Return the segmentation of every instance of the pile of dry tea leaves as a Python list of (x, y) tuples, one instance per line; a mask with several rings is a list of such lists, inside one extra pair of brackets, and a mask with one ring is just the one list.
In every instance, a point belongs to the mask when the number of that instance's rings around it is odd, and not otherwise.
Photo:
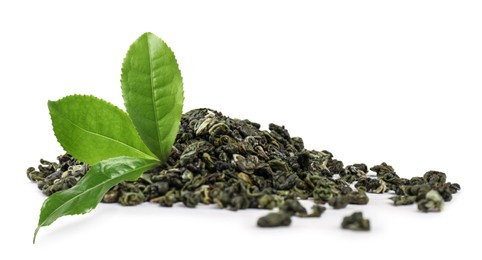
[[(409, 179), (399, 177), (392, 166), (384, 163), (369, 168), (363, 163), (346, 166), (327, 151), (305, 150), (302, 138), (292, 137), (284, 127), (273, 124), (269, 124), (269, 130), (260, 130), (260, 125), (248, 120), (231, 119), (211, 109), (196, 109), (184, 114), (176, 140), (169, 158), (162, 166), (144, 173), (141, 178), (133, 182), (122, 182), (111, 189), (105, 194), (102, 201), (108, 203), (118, 202), (123, 205), (135, 205), (148, 201), (167, 207), (179, 202), (190, 208), (194, 208), (198, 203), (215, 204), (221, 208), (235, 210), (251, 208), (262, 209), (279, 209), (259, 219), (257, 223), (260, 227), (290, 226), (291, 217), (319, 217), (326, 209), (323, 204), (327, 204), (335, 209), (343, 208), (350, 204), (367, 204), (369, 199), (366, 193), (382, 193), (391, 192), (395, 194), (391, 199), (395, 206), (417, 204), (420, 211), (427, 212), (438, 212), (442, 210), (444, 203), (450, 201), (455, 193), (461, 189), (459, 184), (447, 182), (445, 173), (431, 170), (422, 176)], [(28, 178), (37, 183), (38, 187), (47, 196), (74, 186), (88, 170), (89, 166), (66, 154), (58, 157), (58, 163), (41, 160), (38, 169), (31, 167), (27, 169)], [(369, 230), (369, 221), (365, 219), (359, 211), (343, 220), (342, 227), (355, 230)], [(297, 200), (312, 198), (315, 203), (309, 212)], [(375, 172), (377, 177), (368, 175), (369, 170)]]

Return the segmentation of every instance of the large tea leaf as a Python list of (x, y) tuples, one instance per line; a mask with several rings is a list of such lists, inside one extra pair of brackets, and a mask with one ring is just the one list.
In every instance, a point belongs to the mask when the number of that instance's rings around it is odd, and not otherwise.
[(107, 102), (93, 96), (74, 95), (63, 98), (57, 101), (49, 101), (48, 105), (52, 121), (54, 132), (63, 149), (76, 158), (88, 164), (95, 164), (98, 162), (109, 158), (123, 156), (129, 156), (148, 159), (156, 159), (156, 157), (142, 141), (127, 113)]
[(179, 128), (182, 113), (183, 99), (183, 87), (181, 74), (177, 62), (173, 53), (166, 43), (152, 33), (145, 33), (140, 37), (131, 45), (123, 62), (121, 82), (126, 109), (141, 137), (153, 153), (157, 155), (161, 162), (167, 158), (170, 152)]
[(130, 157), (118, 157), (102, 161), (92, 167), (80, 181), (75, 186), (70, 189), (55, 193), (45, 200), (41, 210), (38, 226), (35, 232), (33, 241), (35, 241), (36, 236), (40, 227), (51, 225), (57, 219), (63, 216), (87, 213), (96, 207), (101, 200), (104, 194), (112, 187), (122, 181), (127, 180), (134, 181), (145, 171), (151, 169), (159, 164), (159, 162), (150, 160)]

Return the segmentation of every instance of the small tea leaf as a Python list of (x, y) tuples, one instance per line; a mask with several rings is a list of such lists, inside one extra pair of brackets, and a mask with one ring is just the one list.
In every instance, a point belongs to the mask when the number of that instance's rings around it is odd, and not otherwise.
[(68, 215), (84, 214), (94, 209), (101, 200), (104, 194), (112, 187), (122, 181), (127, 180), (133, 181), (140, 177), (142, 173), (158, 165), (158, 161), (129, 157), (118, 157), (102, 161), (92, 167), (80, 181), (73, 187), (67, 190), (55, 193), (46, 199), (41, 209), (38, 226), (35, 231), (33, 240), (35, 244), (36, 235), (41, 227), (50, 225), (60, 217)]
[(142, 139), (150, 149), (162, 162), (167, 158), (170, 152), (179, 128), (183, 104), (183, 87), (181, 74), (177, 62), (173, 53), (166, 43), (152, 33), (145, 33), (132, 44), (129, 49), (123, 63), (121, 81), (124, 101), (127, 111)]
[(93, 96), (73, 95), (62, 98), (57, 101), (49, 101), (48, 105), (52, 121), (53, 129), (58, 140), (66, 152), (72, 155), (79, 160), (92, 165), (109, 158), (124, 156), (129, 156), (154, 160), (156, 157), (143, 142), (140, 137), (126, 112), (103, 100)]

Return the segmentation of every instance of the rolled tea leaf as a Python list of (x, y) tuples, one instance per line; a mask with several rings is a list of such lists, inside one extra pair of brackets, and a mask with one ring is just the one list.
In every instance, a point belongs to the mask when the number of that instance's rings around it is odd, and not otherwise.
[(68, 215), (84, 214), (94, 209), (101, 200), (104, 194), (115, 185), (122, 181), (128, 180), (133, 181), (140, 177), (142, 173), (158, 165), (158, 161), (129, 157), (118, 157), (102, 161), (92, 167), (80, 181), (73, 187), (69, 189), (55, 193), (45, 200), (41, 209), (38, 226), (34, 234), (33, 242), (35, 243), (36, 236), (40, 228), (51, 224), (60, 217)]
[(170, 153), (179, 128), (184, 98), (183, 93), (183, 86), (181, 74), (177, 62), (173, 53), (166, 43), (152, 33), (145, 33), (140, 37), (130, 46), (123, 63), (121, 81), (123, 96), (127, 111), (142, 139), (154, 154), (162, 161), (166, 159)]
[(127, 113), (113, 105), (103, 100), (92, 96), (76, 95), (72, 95), (63, 98), (57, 101), (49, 101), (48, 105), (51, 117), (53, 128), (57, 139), (64, 149), (67, 152), (79, 160), (89, 164), (95, 164), (103, 160), (114, 157), (127, 156), (156, 160), (156, 157), (142, 141)]

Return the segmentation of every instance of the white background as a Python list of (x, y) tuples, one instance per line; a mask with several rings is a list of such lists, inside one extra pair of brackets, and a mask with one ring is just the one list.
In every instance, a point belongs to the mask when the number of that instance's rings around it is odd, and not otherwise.
[[(453, 257), (475, 255), (480, 226), (481, 132), (482, 9), (479, 1), (159, 1), (117, 1), (110, 3), (83, 0), (76, 3), (61, 1), (1, 1), (0, 6), (1, 166), (0, 259), (84, 259), (89, 257), (99, 259), (185, 259), (189, 257), (217, 259), (306, 258), (320, 259), (336, 257), (342, 259), (362, 254), (363, 258), (392, 259)], [(90, 214), (63, 218), (39, 232), (36, 245), (32, 245), (32, 237), (44, 197), (25, 176), (26, 167), (37, 165), (40, 158), (53, 159), (62, 152), (51, 129), (46, 102), (74, 93), (96, 95), (123, 108), (120, 87), (121, 62), (130, 44), (145, 31), (153, 32), (165, 40), (175, 52), (184, 78), (185, 94), (185, 111), (200, 107), (214, 108), (229, 116), (259, 122), (265, 130), (270, 122), (285, 125), (292, 135), (303, 137), (306, 148), (330, 151), (347, 164), (362, 162), (372, 165), (385, 161), (394, 166), (398, 174), (404, 177), (419, 176), (429, 170), (446, 171), (449, 181), (461, 183), (462, 189), (441, 214), (422, 214), (413, 206), (394, 208), (384, 196), (375, 196), (367, 207), (352, 206), (338, 211), (330, 209), (319, 219), (293, 219), (292, 227), (267, 230), (255, 227), (256, 219), (267, 211), (253, 210), (234, 212), (207, 207), (187, 209), (181, 206), (162, 208), (150, 203), (135, 207), (102, 204)], [(360, 208), (371, 221), (372, 231), (368, 233), (349, 232), (339, 228), (342, 217)]]

